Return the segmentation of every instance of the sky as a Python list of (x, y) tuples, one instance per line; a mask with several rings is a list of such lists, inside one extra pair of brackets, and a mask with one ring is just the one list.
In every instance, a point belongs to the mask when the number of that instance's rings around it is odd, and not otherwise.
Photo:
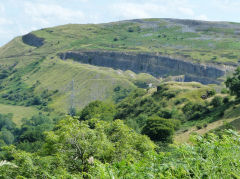
[(72, 23), (82, 24), (89, 23), (102, 23), (122, 20), (142, 18), (170, 18), (191, 19), (215, 21), (225, 21), (240, 22), (240, 0), (0, 0), (0, 46), (5, 44), (15, 37), (19, 36), (38, 29)]

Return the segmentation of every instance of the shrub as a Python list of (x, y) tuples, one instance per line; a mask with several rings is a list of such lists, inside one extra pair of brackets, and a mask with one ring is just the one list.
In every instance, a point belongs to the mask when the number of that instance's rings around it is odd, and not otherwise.
[(211, 97), (215, 95), (216, 93), (217, 92), (213, 89), (207, 91), (208, 97)]
[(229, 103), (230, 99), (229, 96), (223, 98), (223, 103), (225, 104)]
[(200, 128), (201, 130), (203, 126), (202, 125), (198, 125), (196, 126), (199, 131)]
[(218, 107), (222, 105), (223, 103), (223, 98), (220, 96), (215, 96), (212, 100), (210, 104), (214, 106), (214, 107)]
[(171, 119), (167, 119), (161, 118), (157, 116), (152, 116), (154, 117), (149, 118), (146, 123), (145, 127), (143, 128), (142, 133), (147, 135), (154, 141), (168, 142), (172, 142), (172, 137), (174, 132), (175, 124), (171, 122)]
[(128, 32), (134, 32), (134, 31), (133, 27), (129, 27), (128, 30)]
[(209, 112), (209, 110), (206, 105), (205, 107), (204, 105), (190, 102), (188, 102), (182, 109), (183, 113), (184, 113), (188, 120), (192, 120), (199, 119), (202, 115), (203, 114), (207, 114), (205, 113)]
[(225, 88), (224, 87), (221, 91), (222, 94), (227, 94), (228, 92), (229, 91)]
[(112, 104), (108, 104), (101, 101), (95, 101), (90, 103), (81, 111), (80, 118), (78, 119), (83, 120), (88, 120), (94, 118), (98, 118), (107, 121), (112, 121), (115, 115), (116, 111), (115, 106)]
[(113, 41), (118, 41), (118, 38), (116, 37), (114, 37)]
[(174, 101), (175, 105), (181, 104), (189, 99), (185, 98), (181, 98), (179, 100), (178, 98), (175, 102)]

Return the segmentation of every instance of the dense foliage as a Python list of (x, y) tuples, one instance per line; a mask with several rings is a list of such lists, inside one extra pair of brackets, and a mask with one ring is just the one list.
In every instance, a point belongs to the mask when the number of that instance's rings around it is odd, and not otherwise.
[(2, 160), (8, 160), (1, 163), (0, 168), (0, 177), (5, 178), (14, 178), (18, 177), (33, 178), (135, 178), (239, 178), (240, 166), (240, 155), (239, 151), (240, 143), (240, 135), (234, 131), (228, 130), (219, 135), (209, 134), (204, 137), (198, 136), (194, 136), (191, 145), (187, 144), (177, 146), (173, 145), (168, 152), (157, 152), (153, 149), (157, 148), (147, 137), (136, 133), (126, 126), (119, 120), (112, 122), (107, 122), (94, 119), (79, 122), (77, 119), (69, 117), (60, 121), (54, 130), (46, 133), (46, 138), (43, 145), (38, 152), (31, 153), (17, 149), (13, 146), (10, 146), (2, 148), (3, 155)]
[(22, 122), (21, 126), (17, 127), (15, 123), (12, 120), (12, 114), (6, 114), (8, 115), (0, 114), (0, 147), (2, 147), (6, 145), (14, 144), (17, 148), (27, 151), (32, 152), (37, 151), (41, 146), (45, 138), (44, 132), (52, 130), (54, 126), (55, 121), (47, 116), (40, 113), (40, 114), (34, 116), (29, 119), (23, 119)]
[(124, 125), (122, 121), (118, 120), (111, 122), (100, 121), (96, 119), (91, 119), (93, 120), (79, 122), (78, 119), (69, 117), (59, 122), (54, 131), (47, 132), (45, 141), (40, 150), (36, 153), (30, 153), (17, 149), (13, 146), (3, 148), (4, 155), (3, 159), (7, 160), (19, 167), (17, 168), (7, 165), (3, 167), (0, 167), (1, 172), (0, 173), (1, 177), (12, 178), (19, 176), (30, 178), (36, 178), (69, 177), (71, 176), (79, 178), (83, 176), (87, 176), (92, 167), (97, 163), (114, 163), (122, 160), (126, 160), (134, 162), (140, 160), (143, 156), (145, 152), (154, 152), (155, 144), (147, 137), (136, 133), (131, 129)]
[(168, 143), (172, 142), (172, 138), (174, 131), (179, 125), (180, 124), (179, 121), (175, 120), (172, 120), (161, 118), (157, 116), (153, 116), (148, 119), (145, 126), (144, 127), (142, 133), (148, 135), (153, 141), (157, 141), (168, 142)]
[(224, 131), (220, 137), (214, 134), (209, 134), (204, 137), (200, 136), (195, 136), (192, 141), (193, 145), (185, 144), (178, 146), (173, 146), (171, 152), (161, 153), (151, 152), (153, 153), (146, 153), (144, 157), (139, 161), (133, 163), (127, 160), (120, 161), (112, 165), (97, 163), (91, 171), (92, 177), (107, 178), (177, 178), (233, 178), (238, 179), (240, 176), (240, 154), (239, 150), (240, 142), (240, 135), (232, 130)]
[(110, 103), (105, 103), (101, 101), (95, 101), (90, 103), (80, 112), (80, 116), (79, 119), (82, 120), (88, 120), (94, 118), (98, 118), (105, 121), (112, 121), (116, 112), (115, 105), (114, 105)]

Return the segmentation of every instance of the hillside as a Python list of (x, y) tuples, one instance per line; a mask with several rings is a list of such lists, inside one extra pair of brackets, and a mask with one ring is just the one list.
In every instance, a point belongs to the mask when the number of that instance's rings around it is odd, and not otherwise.
[(81, 25), (73, 24), (38, 30), (16, 38), (4, 46), (0, 48), (0, 178), (186, 178), (239, 178), (240, 168), (239, 140), (240, 118), (240, 69), (239, 65), (240, 53), (240, 24), (228, 22), (213, 22), (171, 19), (139, 19), (102, 24), (89, 24)]
[[(140, 19), (136, 20), (123, 21), (103, 24), (73, 24), (38, 30), (14, 39), (4, 46), (0, 48), (1, 78), (0, 102), (3, 104), (25, 105), (32, 105), (32, 101), (27, 99), (38, 97), (43, 105), (40, 110), (50, 111), (53, 110), (59, 113), (64, 113), (68, 111), (71, 106), (81, 108), (90, 102), (96, 100), (111, 100), (116, 98), (116, 90), (119, 86), (123, 92), (130, 91), (138, 87), (146, 87), (149, 85), (157, 86), (162, 79), (166, 81), (170, 80), (187, 82), (192, 81), (196, 81), (205, 84), (213, 83), (218, 84), (225, 80), (225, 75), (232, 72), (238, 64), (240, 43), (239, 45), (238, 41), (240, 30), (240, 25), (236, 23), (226, 22), (211, 22), (187, 20), (167, 19)], [(16, 98), (11, 95), (13, 92), (18, 94)]]

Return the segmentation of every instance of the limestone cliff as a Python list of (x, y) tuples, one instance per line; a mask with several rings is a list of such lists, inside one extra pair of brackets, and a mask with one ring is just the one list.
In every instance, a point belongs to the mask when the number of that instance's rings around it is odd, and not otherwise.
[(217, 78), (219, 78), (225, 75), (227, 71), (225, 67), (211, 64), (202, 64), (176, 59), (171, 58), (149, 53), (133, 53), (119, 52), (97, 51), (70, 51), (68, 52), (59, 54), (61, 59), (65, 60), (68, 59), (72, 59), (79, 62), (93, 65), (97, 66), (110, 67), (116, 69), (126, 70), (130, 70), (136, 73), (148, 73), (156, 77), (163, 77), (171, 75), (171, 76), (184, 75), (184, 82), (196, 81), (205, 84), (209, 84), (214, 83), (216, 84), (222, 82)]

